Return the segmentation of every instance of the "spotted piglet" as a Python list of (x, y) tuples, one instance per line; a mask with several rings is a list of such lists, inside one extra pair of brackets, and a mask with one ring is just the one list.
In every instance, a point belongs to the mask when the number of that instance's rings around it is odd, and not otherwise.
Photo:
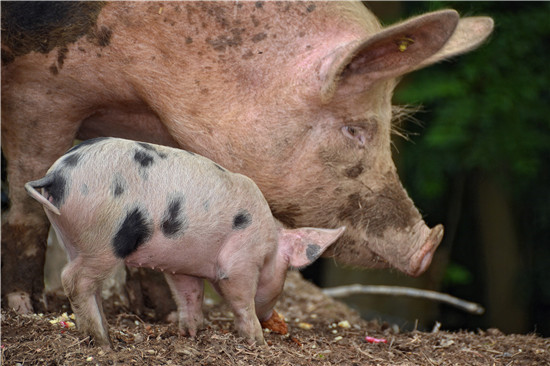
[(150, 144), (113, 138), (87, 140), (70, 150), (53, 164), (44, 178), (27, 183), (25, 187), (29, 194), (43, 205), (47, 215), (68, 254), (69, 262), (62, 272), (62, 283), (76, 316), (79, 329), (101, 345), (111, 345), (106, 320), (102, 309), (100, 292), (102, 283), (120, 263), (141, 267), (147, 267), (164, 272), (178, 307), (180, 333), (194, 337), (202, 324), (203, 279), (208, 279), (230, 305), (235, 315), (235, 325), (239, 333), (250, 343), (264, 344), (260, 321), (268, 320), (272, 315), (274, 305), (283, 287), (287, 269), (291, 267), (299, 268), (309, 264), (343, 233), (344, 228), (332, 229), (302, 228), (291, 230), (283, 228), (273, 217), (266, 201), (255, 183), (245, 176), (230, 172), (206, 158), (187, 151)]

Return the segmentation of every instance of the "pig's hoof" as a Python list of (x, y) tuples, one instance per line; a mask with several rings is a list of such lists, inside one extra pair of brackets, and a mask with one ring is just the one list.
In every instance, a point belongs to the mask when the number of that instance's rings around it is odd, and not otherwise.
[(107, 353), (108, 352), (110, 352), (114, 350), (114, 347), (110, 343), (108, 344), (104, 344), (99, 347), (103, 350), (103, 351)]
[(195, 338), (198, 332), (198, 328), (194, 327), (183, 327), (185, 328), (180, 328), (179, 331), (180, 335), (186, 337)]
[(247, 339), (247, 343), (252, 346), (262, 346), (266, 344), (265, 339), (264, 341), (263, 335), (260, 340), (260, 338), (252, 339), (254, 338), (249, 338)]
[(33, 314), (33, 308), (31, 304), (30, 298), (28, 294), (24, 292), (15, 292), (7, 295), (8, 307), (12, 309), (19, 314)]

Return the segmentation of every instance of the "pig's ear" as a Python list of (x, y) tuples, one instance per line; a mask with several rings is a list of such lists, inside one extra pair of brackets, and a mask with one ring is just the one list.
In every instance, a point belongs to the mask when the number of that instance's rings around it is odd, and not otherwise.
[(279, 239), (279, 252), (288, 259), (290, 267), (297, 268), (305, 267), (313, 262), (334, 242), (341, 236), (346, 227), (341, 227), (336, 229), (302, 228), (294, 229), (293, 230), (280, 228), (278, 233)]
[(422, 15), (404, 22), (384, 29), (373, 35), (346, 45), (337, 50), (323, 60), (319, 69), (320, 77), (322, 81), (321, 94), (321, 102), (328, 103), (336, 93), (347, 96), (365, 91), (373, 82), (399, 76), (411, 71), (428, 65), (441, 60), (470, 50), (480, 45), (492, 31), (493, 23), (490, 18), (482, 17), (466, 18), (460, 21), (458, 13), (453, 10), (443, 10)]

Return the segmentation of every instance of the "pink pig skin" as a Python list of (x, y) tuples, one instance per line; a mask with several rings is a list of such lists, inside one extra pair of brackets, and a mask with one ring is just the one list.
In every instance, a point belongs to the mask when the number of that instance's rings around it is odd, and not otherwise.
[(70, 150), (51, 167), (45, 177), (24, 185), (30, 195), (44, 205), (45, 211), (70, 259), (62, 274), (63, 286), (75, 312), (79, 329), (101, 345), (111, 345), (106, 321), (102, 311), (99, 291), (103, 280), (120, 264), (149, 267), (164, 272), (178, 307), (180, 333), (194, 337), (202, 324), (203, 279), (209, 280), (230, 305), (235, 315), (235, 325), (239, 333), (250, 343), (263, 344), (264, 340), (259, 321), (269, 319), (282, 288), (288, 267), (303, 267), (318, 258), (327, 247), (341, 236), (345, 228), (333, 229), (301, 228), (292, 230), (284, 229), (274, 218), (261, 192), (252, 180), (240, 174), (230, 172), (206, 158), (189, 152), (167, 147), (114, 138), (91, 140)]
[(372, 12), (360, 1), (292, 1), (94, 2), (27, 2), (7, 1), (2, 3), (2, 149), (8, 165), (10, 210), (2, 216), (2, 303), (24, 314), (43, 309), (43, 271), (48, 223), (41, 207), (24, 192), (24, 183), (42, 177), (50, 166), (73, 144), (74, 139), (113, 136), (182, 148), (205, 156), (230, 170), (250, 177), (259, 186), (275, 217), (287, 227), (346, 227), (346, 232), (324, 254), (346, 264), (363, 267), (392, 267), (415, 277), (426, 271), (444, 234), (441, 224), (430, 228), (401, 185), (391, 154), (392, 121), (402, 114), (391, 104), (392, 94), (402, 75), (480, 46), (493, 30), (493, 21), (486, 17), (463, 17), (449, 9), (424, 14), (384, 28)]

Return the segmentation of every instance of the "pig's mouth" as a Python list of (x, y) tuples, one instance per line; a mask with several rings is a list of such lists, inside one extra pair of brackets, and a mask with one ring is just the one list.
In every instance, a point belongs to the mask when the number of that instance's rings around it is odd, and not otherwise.
[(439, 224), (430, 230), (430, 233), (425, 241), (423, 246), (412, 256), (409, 263), (409, 267), (407, 271), (405, 271), (408, 275), (416, 277), (425, 272), (428, 268), (431, 263), (433, 256), (443, 237), (444, 231), (443, 225)]
[(421, 220), (411, 229), (404, 232), (399, 232), (389, 229), (384, 236), (384, 240), (376, 240), (369, 248), (386, 262), (390, 266), (396, 268), (410, 276), (417, 277), (426, 271), (431, 263), (433, 256), (443, 237), (444, 230), (442, 225), (438, 225), (431, 229)]
[(382, 237), (375, 237), (369, 236), (367, 231), (363, 236), (361, 242), (356, 241), (346, 236), (333, 247), (327, 255), (334, 256), (343, 262), (348, 264), (366, 266), (373, 268), (382, 268), (393, 267), (410, 276), (417, 277), (426, 271), (431, 263), (433, 256), (443, 237), (444, 230), (442, 225), (438, 225), (431, 229), (422, 220), (407, 230), (387, 229)]

